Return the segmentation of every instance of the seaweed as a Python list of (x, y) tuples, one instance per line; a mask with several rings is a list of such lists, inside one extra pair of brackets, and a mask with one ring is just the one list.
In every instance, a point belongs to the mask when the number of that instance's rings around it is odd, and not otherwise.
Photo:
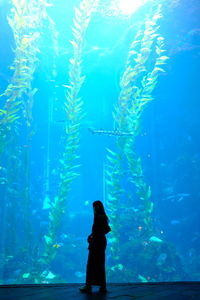
[[(120, 80), (120, 87), (121, 89), (118, 102), (113, 113), (113, 117), (115, 121), (116, 127), (119, 131), (131, 132), (132, 136), (117, 137), (116, 148), (115, 152), (109, 150), (108, 157), (108, 164), (107, 168), (109, 173), (109, 178), (107, 179), (108, 189), (108, 206), (111, 215), (112, 229), (111, 238), (113, 259), (118, 263), (120, 256), (115, 254), (118, 252), (118, 245), (120, 241), (119, 227), (122, 225), (119, 213), (123, 200), (122, 195), (125, 171), (122, 172), (122, 164), (126, 170), (126, 175), (129, 174), (128, 181), (130, 185), (134, 184), (135, 188), (132, 187), (130, 192), (132, 201), (129, 205), (133, 206), (135, 197), (134, 190), (141, 204), (138, 214), (138, 223), (145, 233), (145, 237), (150, 237), (153, 231), (152, 215), (153, 211), (153, 203), (151, 200), (151, 187), (145, 182), (142, 165), (142, 159), (138, 157), (135, 151), (135, 140), (141, 130), (141, 120), (143, 111), (153, 99), (152, 93), (156, 86), (159, 73), (165, 72), (162, 67), (166, 62), (168, 57), (163, 55), (164, 49), (164, 38), (159, 34), (157, 22), (162, 16), (161, 11), (161, 4), (155, 7), (153, 4), (152, 11), (147, 17), (142, 27), (138, 32), (130, 47), (125, 68)], [(131, 229), (130, 236), (133, 236), (135, 230)]]
[[(15, 253), (17, 241), (19, 245), (23, 241), (24, 249), (30, 254), (30, 243), (32, 235), (30, 219), (30, 205), (31, 201), (30, 192), (30, 148), (33, 134), (34, 136), (32, 109), (33, 109), (34, 97), (37, 92), (37, 88), (33, 87), (34, 74), (38, 64), (38, 55), (40, 51), (38, 44), (41, 35), (40, 32), (43, 20), (46, 16), (46, 8), (49, 4), (44, 1), (37, 1), (11, 0), (11, 9), (8, 18), (8, 22), (12, 30), (15, 45), (14, 54), (14, 61), (10, 69), (13, 73), (10, 82), (5, 90), (0, 96), (3, 100), (4, 105), (0, 112), (0, 129), (1, 133), (0, 142), (0, 151), (2, 163), (5, 167), (7, 172), (7, 181), (6, 190), (4, 194), (4, 201), (10, 204), (4, 208), (4, 221), (8, 223), (7, 228), (7, 243), (5, 256), (12, 251), (12, 255)], [(24, 238), (19, 242), (15, 236), (15, 230), (10, 230), (11, 223), (15, 226), (17, 222), (17, 215), (16, 211), (22, 209), (22, 222), (24, 229)], [(22, 130), (24, 133), (24, 140), (22, 146), (20, 141)]]
[(83, 99), (78, 95), (86, 77), (82, 73), (82, 56), (84, 45), (85, 35), (93, 12), (98, 4), (98, 0), (83, 0), (80, 4), (79, 8), (75, 8), (75, 17), (74, 17), (72, 30), (73, 34), (73, 39), (70, 41), (73, 48), (73, 55), (68, 63), (70, 64), (69, 71), (69, 80), (68, 84), (64, 85), (66, 89), (66, 95), (64, 103), (67, 125), (65, 129), (65, 134), (64, 151), (61, 159), (60, 160), (60, 182), (58, 194), (51, 206), (49, 214), (49, 226), (47, 234), (45, 236), (45, 249), (43, 257), (46, 264), (48, 264), (56, 257), (57, 249), (53, 246), (56, 242), (56, 235), (61, 223), (63, 215), (67, 212), (66, 201), (69, 201), (69, 194), (72, 184), (79, 174), (77, 170), (80, 166), (78, 162), (79, 156), (78, 152), (80, 141), (80, 132), (81, 122), (84, 116), (83, 108)]

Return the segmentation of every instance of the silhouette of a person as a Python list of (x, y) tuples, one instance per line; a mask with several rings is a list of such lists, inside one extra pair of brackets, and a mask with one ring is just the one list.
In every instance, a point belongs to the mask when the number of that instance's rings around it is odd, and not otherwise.
[(105, 212), (102, 202), (98, 200), (98, 201), (93, 202), (94, 218), (94, 222), (92, 228), (92, 233), (88, 237), (89, 249), (89, 253), (88, 257), (86, 277), (86, 282), (85, 286), (79, 288), (80, 291), (84, 293), (90, 293), (92, 290), (92, 285), (100, 286), (100, 292), (105, 293), (107, 292), (106, 285), (105, 262), (105, 253), (107, 242), (106, 238), (106, 234), (111, 231), (110, 227), (108, 224), (108, 218)]

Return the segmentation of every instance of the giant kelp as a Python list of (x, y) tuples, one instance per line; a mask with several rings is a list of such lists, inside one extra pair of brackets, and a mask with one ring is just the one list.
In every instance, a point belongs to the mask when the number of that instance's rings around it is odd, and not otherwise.
[(32, 88), (33, 76), (37, 66), (39, 49), (38, 42), (41, 35), (42, 22), (44, 18), (49, 18), (46, 12), (46, 8), (51, 4), (47, 1), (40, 1), (34, 0), (27, 2), (23, 0), (12, 0), (12, 6), (10, 14), (8, 17), (8, 21), (13, 33), (15, 45), (14, 54), (14, 62), (10, 68), (13, 73), (10, 83), (6, 89), (2, 94), (1, 97), (5, 97), (5, 102), (4, 106), (0, 111), (1, 120), (0, 118), (1, 126), (5, 126), (8, 130), (15, 127), (19, 127), (19, 122), (16, 121), (20, 119), (22, 124), (24, 118), (27, 127), (31, 127), (32, 117), (33, 98), (38, 88)]
[(79, 94), (85, 78), (82, 74), (82, 55), (84, 46), (85, 34), (87, 29), (93, 12), (98, 4), (99, 0), (83, 0), (80, 4), (79, 8), (75, 8), (75, 15), (72, 28), (73, 34), (73, 38), (71, 42), (73, 49), (73, 55), (69, 62), (70, 63), (69, 72), (69, 83), (65, 85), (66, 91), (66, 97), (64, 103), (67, 125), (65, 129), (65, 134), (64, 151), (61, 159), (60, 160), (60, 185), (58, 194), (51, 206), (49, 217), (49, 225), (48, 232), (45, 236), (45, 246), (44, 259), (47, 264), (56, 256), (57, 249), (52, 245), (56, 243), (56, 235), (62, 219), (62, 217), (66, 212), (66, 206), (72, 184), (79, 174), (76, 169), (80, 166), (77, 162), (79, 158), (78, 152), (80, 140), (80, 131), (81, 121), (84, 116), (83, 109), (82, 110), (83, 102)]
[[(16, 241), (14, 228), (16, 220), (17, 210), (21, 210), (24, 230), (24, 248), (28, 253), (31, 239), (30, 216), (30, 149), (32, 137), (34, 133), (32, 121), (32, 111), (35, 93), (37, 92), (37, 88), (33, 87), (34, 74), (38, 63), (38, 55), (40, 51), (38, 43), (41, 35), (40, 31), (42, 27), (43, 18), (46, 18), (46, 9), (50, 4), (46, 1), (37, 1), (11, 0), (11, 9), (8, 18), (8, 22), (13, 33), (14, 47), (14, 61), (10, 69), (13, 74), (7, 87), (1, 96), (4, 105), (0, 111), (0, 128), (1, 132), (0, 143), (0, 148), (2, 165), (5, 164), (7, 180), (7, 188), (4, 195), (5, 201), (10, 204), (4, 208), (4, 213), (8, 228), (7, 237), (7, 248), (6, 254), (14, 255)], [(13, 230), (9, 229), (12, 223)], [(18, 241), (18, 246), (23, 243)]]
[[(161, 5), (152, 8), (152, 14), (147, 16), (142, 28), (140, 29), (130, 47), (125, 69), (120, 81), (121, 90), (118, 103), (113, 114), (117, 129), (120, 131), (130, 132), (129, 136), (117, 137), (116, 151), (109, 150), (108, 157), (108, 170), (107, 174), (108, 192), (108, 206), (110, 210), (110, 217), (112, 224), (113, 230), (111, 239), (112, 245), (113, 258), (118, 259), (120, 255), (116, 256), (116, 252), (118, 251), (120, 218), (119, 211), (123, 205), (122, 197), (123, 185), (125, 181), (125, 177), (128, 177), (128, 184), (132, 186), (130, 191), (131, 195), (131, 203), (129, 200), (129, 207), (134, 205), (135, 191), (141, 203), (136, 226), (137, 225), (145, 231), (145, 237), (150, 237), (153, 231), (152, 217), (153, 207), (153, 202), (150, 200), (151, 196), (151, 188), (145, 183), (142, 165), (142, 161), (135, 151), (135, 139), (141, 129), (141, 117), (143, 112), (146, 107), (153, 99), (152, 93), (157, 83), (158, 74), (165, 71), (161, 68), (168, 58), (163, 53), (164, 40), (158, 31), (159, 27), (156, 22), (162, 17), (161, 12)], [(132, 237), (134, 230), (128, 234)]]

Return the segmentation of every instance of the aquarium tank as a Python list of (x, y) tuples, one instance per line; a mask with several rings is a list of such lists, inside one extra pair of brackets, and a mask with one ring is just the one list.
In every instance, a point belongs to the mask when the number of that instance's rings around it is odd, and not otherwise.
[(1, 232), (0, 245), (0, 284), (23, 284), (80, 283), (85, 281), (88, 250), (87, 237), (91, 232), (93, 217), (92, 203), (96, 200), (103, 201), (112, 231), (107, 235), (106, 268), (107, 281), (116, 283), (131, 282), (200, 281), (200, 138), (199, 134), (200, 122), (200, 90), (199, 86), (200, 68), (200, 4), (197, 0), (7, 0), (0, 0), (0, 194), (1, 198), (0, 211)]

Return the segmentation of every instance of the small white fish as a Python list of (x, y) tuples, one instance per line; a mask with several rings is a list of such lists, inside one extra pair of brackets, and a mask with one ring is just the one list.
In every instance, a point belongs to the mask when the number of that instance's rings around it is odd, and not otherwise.
[(22, 277), (25, 279), (29, 278), (30, 277), (30, 273), (24, 273)]
[(144, 276), (138, 275), (138, 279), (142, 282), (148, 282), (148, 281)]
[(52, 279), (56, 277), (56, 275), (55, 275), (51, 272), (49, 272), (46, 277), (46, 279)]
[(123, 265), (122, 264), (118, 264), (117, 266), (119, 270), (122, 270), (123, 269)]
[(155, 236), (153, 236), (149, 238), (149, 241), (151, 242), (160, 243), (164, 243), (162, 242), (164, 241), (159, 238)]

